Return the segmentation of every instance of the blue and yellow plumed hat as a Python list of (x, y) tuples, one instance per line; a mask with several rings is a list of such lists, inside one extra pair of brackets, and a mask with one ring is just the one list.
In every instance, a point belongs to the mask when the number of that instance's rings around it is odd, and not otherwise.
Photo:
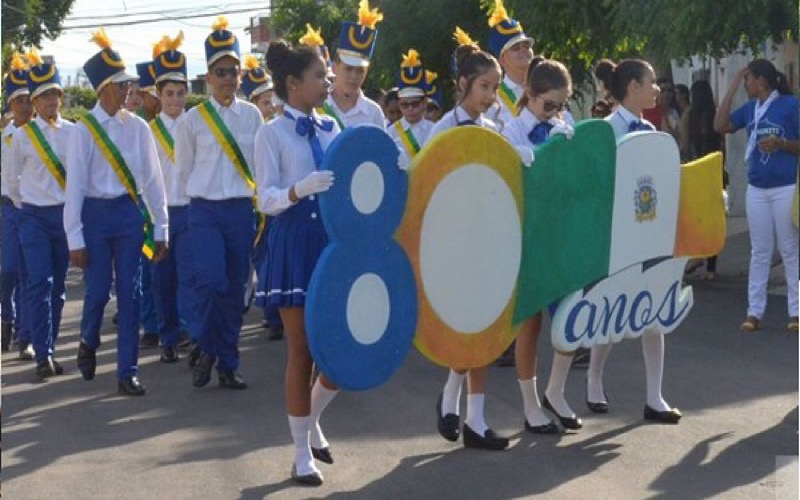
[(15, 52), (12, 57), (10, 65), (10, 70), (5, 77), (4, 84), (6, 95), (6, 103), (19, 96), (24, 95), (29, 95), (30, 93), (27, 80), (28, 68), (27, 64), (20, 53)]
[(249, 100), (265, 92), (273, 89), (273, 81), (269, 74), (261, 67), (257, 58), (251, 54), (244, 56), (241, 88), (247, 100)]
[(495, 7), (489, 19), (489, 25), (492, 29), (488, 41), (490, 50), (494, 56), (499, 58), (504, 51), (516, 44), (523, 41), (528, 41), (533, 45), (534, 39), (527, 36), (524, 32), (521, 24), (516, 20), (510, 18), (503, 4), (503, 0), (495, 0)]
[(228, 56), (232, 57), (238, 61), (240, 57), (239, 41), (234, 34), (227, 30), (229, 23), (227, 19), (223, 16), (219, 16), (212, 26), (213, 32), (206, 38), (205, 45), (205, 50), (207, 62), (207, 66), (211, 67), (215, 62), (223, 57)]
[(28, 87), (32, 99), (53, 88), (57, 88), (63, 92), (59, 73), (55, 65), (45, 63), (37, 49), (31, 49), (25, 56), (30, 66), (27, 77)]
[(184, 39), (184, 35), (181, 30), (175, 38), (170, 38), (166, 35), (162, 38), (161, 45), (162, 51), (154, 59), (153, 64), (156, 76), (155, 83), (159, 83), (163, 81), (187, 82), (187, 62), (184, 54), (178, 50)]
[(96, 92), (100, 92), (105, 85), (109, 83), (116, 83), (137, 80), (137, 77), (126, 72), (126, 66), (119, 53), (111, 48), (111, 43), (103, 28), (99, 28), (92, 36), (91, 41), (94, 41), (102, 50), (92, 57), (84, 64), (83, 69)]
[(306, 32), (303, 36), (299, 38), (298, 42), (302, 45), (308, 46), (316, 49), (325, 62), (328, 72), (328, 78), (335, 77), (332, 71), (332, 63), (329, 50), (321, 34), (321, 29), (315, 30), (310, 24), (306, 24)]
[(403, 60), (400, 67), (397, 88), (398, 86), (398, 95), (400, 98), (425, 97), (426, 84), (424, 67), (421, 59), (418, 53), (415, 49), (410, 49), (407, 54), (402, 55)]
[(440, 108), (442, 101), (442, 91), (437, 82), (438, 74), (432, 71), (425, 70), (425, 94), (428, 99), (436, 103)]
[[(466, 45), (470, 45), (479, 48), (479, 44), (470, 37), (471, 36), (458, 26), (457, 25), (453, 34), (453, 38), (459, 46)], [(451, 54), (450, 67), (451, 71), (453, 75), (457, 75), (458, 73), (457, 67), (456, 50)]]
[(341, 61), (350, 66), (365, 67), (369, 65), (374, 50), (378, 32), (376, 28), (377, 23), (383, 20), (383, 14), (379, 12), (377, 8), (370, 10), (368, 0), (360, 0), (358, 13), (359, 17), (358, 23), (348, 22), (343, 22), (337, 51), (337, 55)]
[(157, 96), (155, 85), (157, 76), (154, 64), (155, 59), (158, 57), (163, 50), (163, 39), (153, 46), (153, 60), (136, 64), (136, 70), (139, 77), (139, 92), (147, 92), (156, 98)]

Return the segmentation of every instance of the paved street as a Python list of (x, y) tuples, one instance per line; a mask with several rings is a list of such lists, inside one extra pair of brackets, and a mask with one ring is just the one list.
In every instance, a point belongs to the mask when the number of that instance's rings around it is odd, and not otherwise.
[[(436, 432), (434, 404), (447, 373), (414, 351), (392, 380), (374, 391), (341, 394), (330, 406), (321, 421), (337, 463), (320, 465), (326, 484), (313, 490), (297, 487), (288, 479), (293, 453), (283, 401), (284, 341), (268, 342), (255, 312), (249, 313), (241, 342), (242, 372), (251, 388), (241, 392), (218, 389), (215, 379), (202, 391), (191, 387), (191, 372), (183, 361), (176, 365), (160, 364), (157, 349), (141, 351), (141, 377), (149, 392), (142, 399), (116, 395), (114, 327), (109, 319), (114, 307), (110, 303), (96, 380), (83, 382), (75, 365), (81, 302), (79, 275), (72, 273), (58, 356), (68, 373), (42, 384), (35, 379), (33, 365), (16, 360), (16, 352), (2, 354), (3, 413), (2, 490), (8, 499), (72, 498), (117, 499), (404, 498), (477, 498), (498, 499), (534, 497), (575, 499), (702, 498), (797, 498), (798, 408), (798, 335), (786, 332), (786, 289), (774, 280), (763, 330), (749, 335), (737, 330), (746, 310), (746, 273), (749, 245), (742, 219), (731, 221), (727, 246), (720, 259), (717, 281), (695, 281), (695, 306), (687, 321), (666, 339), (665, 397), (685, 413), (678, 426), (651, 425), (642, 420), (645, 390), (640, 341), (627, 341), (615, 347), (607, 365), (606, 382), (611, 409), (606, 416), (591, 415), (584, 404), (585, 369), (572, 369), (566, 396), (585, 424), (580, 432), (559, 436), (537, 436), (522, 432), (522, 404), (514, 368), (492, 368), (487, 397), (487, 419), (498, 432), (513, 436), (512, 448), (505, 452), (479, 452), (442, 440)], [(552, 350), (542, 338), (538, 385), (542, 395), (549, 372)], [(774, 268), (773, 279), (781, 275), (782, 267)]]

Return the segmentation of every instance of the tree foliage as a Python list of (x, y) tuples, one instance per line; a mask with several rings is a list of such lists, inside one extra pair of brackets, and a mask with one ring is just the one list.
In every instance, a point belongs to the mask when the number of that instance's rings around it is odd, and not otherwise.
[(3, 2), (2, 30), (2, 42), (4, 47), (11, 46), (19, 48), (33, 46), (40, 47), (44, 37), (53, 40), (60, 34), (63, 22), (75, 0), (16, 0), (8, 3)]

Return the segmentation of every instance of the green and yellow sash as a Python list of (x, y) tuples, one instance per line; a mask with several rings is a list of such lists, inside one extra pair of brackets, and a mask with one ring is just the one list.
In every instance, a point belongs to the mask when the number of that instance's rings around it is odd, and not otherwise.
[(66, 172), (60, 160), (53, 150), (39, 127), (35, 121), (32, 121), (23, 127), (33, 146), (37, 152), (41, 160), (56, 180), (62, 190), (65, 190), (66, 182)]
[(318, 108), (318, 112), (321, 111), (321, 113), (328, 115), (336, 121), (342, 131), (346, 128), (342, 120), (337, 114), (331, 105), (326, 101), (325, 101), (320, 111)]
[(404, 129), (401, 123), (402, 120), (398, 120), (393, 125), (409, 155), (412, 159), (421, 149), (417, 140), (410, 127), (408, 129)]
[(151, 261), (155, 252), (155, 244), (153, 236), (154, 230), (152, 219), (147, 207), (139, 198), (138, 191), (134, 177), (117, 147), (110, 139), (95, 117), (90, 112), (80, 121), (86, 126), (104, 157), (108, 162), (132, 199), (142, 214), (145, 221), (144, 229), (145, 237), (142, 252)]
[(158, 116), (149, 123), (150, 127), (156, 139), (167, 154), (168, 158), (173, 164), (175, 163), (174, 140), (160, 116)]
[[(225, 153), (233, 164), (246, 183), (254, 191), (256, 187), (253, 177), (246, 160), (238, 144), (232, 134), (219, 115), (209, 99), (197, 107), (200, 114)], [(258, 200), (256, 194), (253, 197), (253, 204), (257, 217), (257, 231), (254, 245), (257, 245), (263, 235), (266, 225), (266, 216), (258, 211)]]
[(499, 96), (514, 117), (518, 116), (517, 101), (517, 97), (511, 88), (509, 88), (505, 81), (501, 81), (500, 88)]

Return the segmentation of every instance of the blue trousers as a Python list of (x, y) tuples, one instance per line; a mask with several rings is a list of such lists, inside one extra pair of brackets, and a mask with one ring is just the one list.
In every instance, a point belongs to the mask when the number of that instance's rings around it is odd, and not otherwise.
[(69, 261), (69, 253), (63, 225), (63, 205), (41, 207), (25, 204), (19, 216), (19, 229), (26, 274), (26, 281), (24, 301), (37, 362), (45, 360), (54, 353), (55, 343), (58, 337), (63, 307), (65, 302), (65, 283)]
[(22, 344), (31, 343), (31, 334), (25, 313), (23, 272), (24, 265), (20, 242), (19, 229), (19, 211), (8, 198), (4, 197), (0, 206), (0, 217), (2, 217), (2, 247), (0, 251), (0, 314), (3, 322), (15, 324), (18, 340)]
[(239, 362), (238, 344), (240, 331), (243, 321), (244, 294), (255, 231), (252, 202), (248, 197), (218, 201), (194, 199), (190, 203), (189, 220), (196, 285), (197, 318), (200, 323), (198, 342), (202, 350), (218, 357), (218, 369), (237, 369)]
[(141, 292), (141, 269), (144, 219), (133, 201), (126, 195), (111, 199), (86, 198), (83, 205), (82, 216), (84, 238), (88, 255), (88, 264), (84, 271), (85, 291), (83, 314), (81, 321), (81, 341), (94, 351), (100, 346), (100, 331), (105, 307), (108, 301), (112, 282), (112, 266), (116, 281), (116, 293), (118, 305), (117, 364), (117, 375), (120, 380), (138, 374), (139, 315)]
[(166, 258), (152, 266), (152, 282), (153, 294), (158, 320), (158, 330), (162, 346), (173, 346), (177, 343), (182, 327), (187, 330), (192, 340), (196, 340), (198, 327), (196, 319), (197, 315), (194, 296), (195, 292), (194, 287), (192, 259), (192, 247), (189, 231), (189, 206), (169, 207), (169, 242), (170, 250)]
[(146, 258), (142, 258), (142, 276), (141, 283), (142, 295), (140, 305), (140, 318), (141, 325), (146, 334), (156, 334), (159, 330), (158, 325), (159, 325), (152, 284), (151, 279), (153, 264)]

